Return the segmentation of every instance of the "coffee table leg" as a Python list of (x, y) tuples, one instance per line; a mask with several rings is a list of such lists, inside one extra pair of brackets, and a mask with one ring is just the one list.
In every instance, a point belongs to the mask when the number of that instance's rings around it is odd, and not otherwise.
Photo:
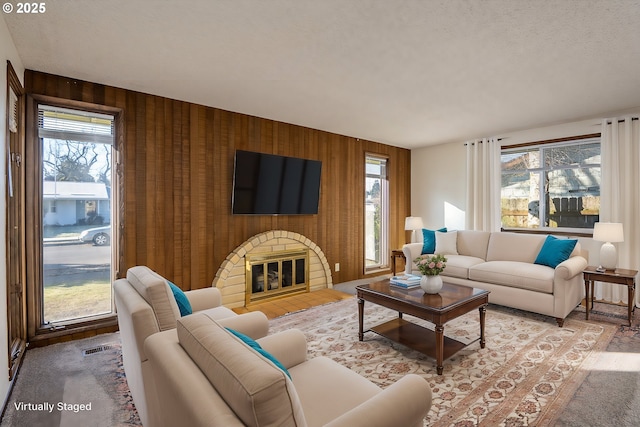
[(482, 305), (484, 306), (479, 307), (480, 325), (480, 346), (481, 348), (485, 348), (485, 322), (486, 310), (486, 306)]
[(363, 323), (364, 303), (364, 299), (360, 298), (358, 300), (358, 307), (359, 327), (359, 331), (358, 333), (359, 341), (363, 341)]
[(435, 329), (436, 339), (436, 353), (437, 371), (437, 375), (443, 375), (443, 367), (444, 345), (444, 325), (436, 325)]

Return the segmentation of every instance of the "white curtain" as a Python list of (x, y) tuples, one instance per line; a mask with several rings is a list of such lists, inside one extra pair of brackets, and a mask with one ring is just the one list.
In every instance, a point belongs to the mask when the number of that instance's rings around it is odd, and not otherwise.
[(481, 140), (470, 141), (466, 142), (467, 168), (466, 229), (470, 230), (499, 231), (501, 226), (500, 209), (500, 201), (501, 183), (500, 142), (495, 138), (485, 138)]
[[(601, 163), (600, 222), (618, 222), (623, 224), (624, 242), (616, 243), (618, 255), (618, 267), (627, 269), (638, 270), (640, 265), (640, 124), (637, 117), (604, 119), (602, 123), (601, 138)], [(628, 301), (628, 290), (626, 286), (600, 283), (594, 293), (596, 298), (616, 303)], [(640, 292), (636, 292), (636, 305), (640, 307)]]

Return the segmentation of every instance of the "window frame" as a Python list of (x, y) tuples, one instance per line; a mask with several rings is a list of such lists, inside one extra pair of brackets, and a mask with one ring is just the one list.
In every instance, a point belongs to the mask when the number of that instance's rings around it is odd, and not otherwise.
[[(111, 245), (114, 246), (112, 260), (112, 277), (120, 277), (119, 272), (124, 263), (124, 254), (121, 242), (122, 219), (124, 212), (123, 199), (124, 185), (123, 172), (121, 163), (124, 137), (123, 109), (42, 95), (27, 95), (27, 104), (25, 168), (26, 190), (27, 194), (42, 195), (42, 154), (39, 143), (38, 114), (38, 106), (42, 104), (54, 107), (73, 109), (114, 116), (113, 171), (112, 204), (117, 207), (112, 210), (112, 236)], [(44, 322), (42, 285), (43, 277), (41, 244), (42, 240), (42, 197), (27, 197), (25, 203), (26, 218), (27, 222), (25, 243), (27, 251), (33, 255), (26, 258), (27, 284), (27, 334), (29, 342), (35, 345), (45, 345), (51, 342), (58, 342), (60, 337), (74, 334), (100, 330), (105, 331), (117, 330), (116, 312), (52, 325)]]
[[(572, 145), (579, 142), (588, 143), (593, 143), (596, 138), (601, 143), (601, 133), (594, 133), (561, 138), (502, 146), (500, 155), (528, 148), (533, 148), (537, 147), (544, 148), (558, 147), (563, 146)], [(555, 227), (541, 226), (537, 228), (511, 227), (502, 226), (502, 230), (511, 232), (535, 234), (548, 234), (552, 231), (554, 235), (562, 235), (584, 237), (592, 237), (593, 228), (559, 227)], [(531, 171), (540, 173), (540, 177), (541, 181), (539, 187), (544, 188), (545, 182), (545, 175), (544, 171), (550, 171), (564, 169), (568, 169), (565, 167), (547, 169), (542, 165), (538, 168), (532, 168)], [(539, 212), (545, 212), (546, 198), (540, 197)], [(601, 164), (595, 164), (590, 167), (601, 167)], [(501, 169), (501, 177), (506, 172)], [(540, 160), (542, 163), (545, 159), (541, 156)], [(499, 190), (502, 194), (502, 185)], [(541, 224), (544, 218), (541, 218)], [(502, 213), (502, 206), (500, 208)]]
[[(363, 227), (364, 249), (363, 257), (364, 269), (364, 274), (369, 274), (378, 272), (390, 268), (390, 259), (387, 255), (390, 247), (389, 242), (390, 238), (389, 233), (390, 228), (389, 219), (390, 207), (389, 186), (389, 160), (388, 156), (374, 153), (365, 153), (364, 166), (364, 182), (365, 186), (364, 197)], [(366, 225), (367, 221), (366, 217), (367, 213), (366, 207), (367, 201), (367, 196), (366, 181), (370, 178), (380, 178), (380, 184), (381, 205), (380, 232), (379, 231), (380, 240), (378, 245), (379, 257), (379, 263), (367, 265), (367, 240)], [(367, 165), (369, 159), (384, 162), (384, 172), (380, 174), (369, 174), (367, 171)]]

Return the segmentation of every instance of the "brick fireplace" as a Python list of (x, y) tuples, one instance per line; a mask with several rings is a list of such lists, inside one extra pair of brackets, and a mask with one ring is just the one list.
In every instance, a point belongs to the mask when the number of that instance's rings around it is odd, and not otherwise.
[(233, 250), (222, 263), (213, 281), (213, 285), (221, 290), (224, 305), (231, 308), (245, 306), (254, 302), (281, 297), (289, 293), (306, 292), (333, 287), (331, 272), (327, 259), (319, 246), (306, 237), (298, 233), (282, 230), (272, 230), (253, 236)]

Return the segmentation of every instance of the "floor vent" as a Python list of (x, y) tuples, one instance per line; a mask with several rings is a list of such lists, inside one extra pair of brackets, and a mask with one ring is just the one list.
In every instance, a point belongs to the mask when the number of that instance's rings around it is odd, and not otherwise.
[(105, 344), (107, 345), (102, 345), (92, 348), (83, 350), (82, 352), (83, 356), (87, 356), (91, 355), (108, 350), (115, 348), (115, 346), (113, 345)]

